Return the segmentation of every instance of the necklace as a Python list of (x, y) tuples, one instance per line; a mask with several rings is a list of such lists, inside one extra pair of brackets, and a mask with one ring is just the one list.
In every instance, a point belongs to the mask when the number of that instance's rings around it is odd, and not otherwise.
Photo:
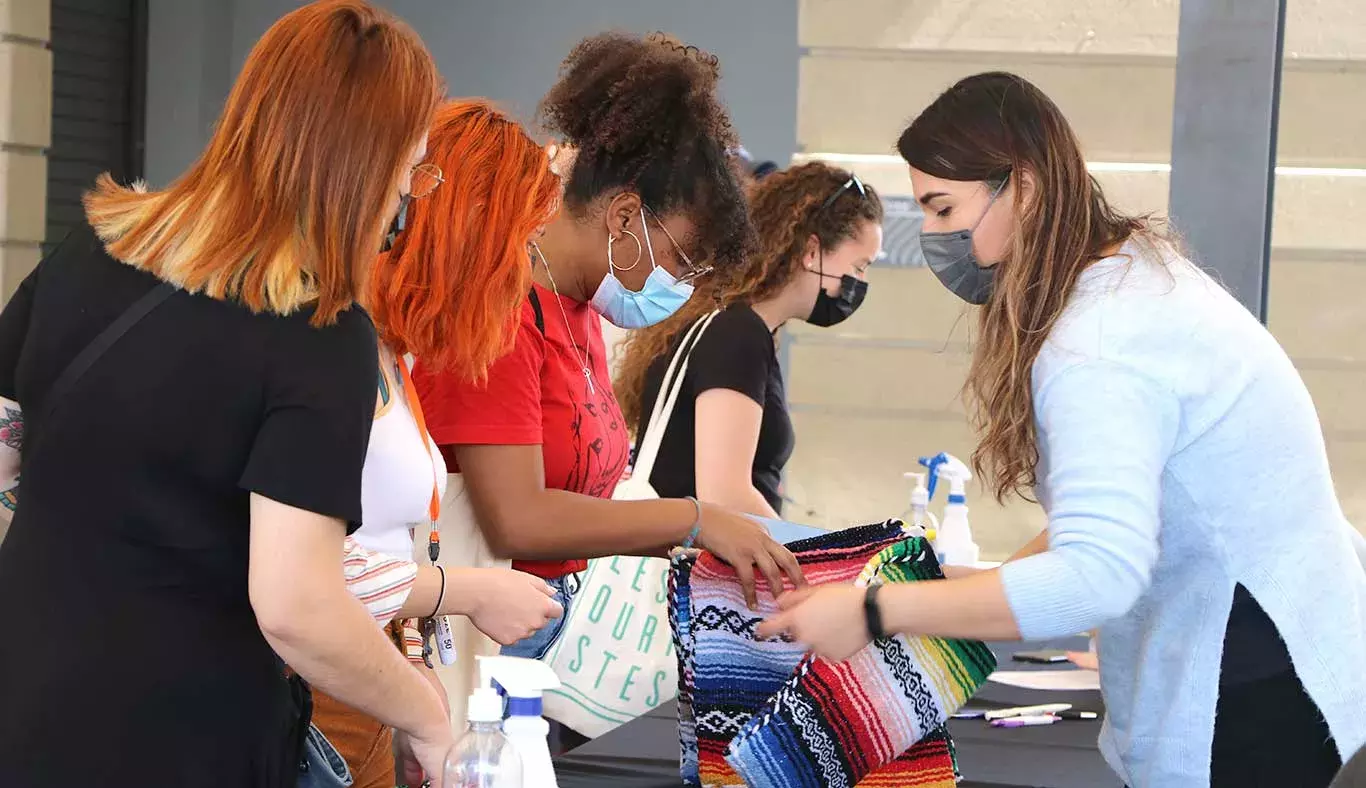
[(561, 299), (547, 259), (537, 244), (533, 242), (532, 247), (545, 268), (552, 290), (556, 297), (556, 303), (562, 316), (571, 345), (575, 353), (576, 359), (581, 365), (581, 370), (584, 377), (590, 394), (595, 394), (595, 388), (586, 350), (581, 350), (574, 337), (572, 327)]

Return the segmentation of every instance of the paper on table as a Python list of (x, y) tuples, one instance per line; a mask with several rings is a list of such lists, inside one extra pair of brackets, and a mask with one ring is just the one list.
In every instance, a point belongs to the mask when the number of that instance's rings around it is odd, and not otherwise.
[(990, 675), (989, 680), (995, 682), (1011, 686), (1036, 690), (1069, 691), (1100, 690), (1098, 671), (1081, 669), (1074, 670), (1016, 671), (998, 670)]

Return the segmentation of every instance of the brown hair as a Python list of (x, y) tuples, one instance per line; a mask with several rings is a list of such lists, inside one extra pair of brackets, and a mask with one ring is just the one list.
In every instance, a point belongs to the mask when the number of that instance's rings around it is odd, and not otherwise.
[(696, 319), (716, 308), (725, 308), (737, 303), (757, 303), (772, 297), (788, 285), (800, 270), (809, 237), (815, 235), (823, 251), (831, 251), (843, 241), (853, 238), (866, 223), (880, 223), (884, 214), (880, 198), (871, 187), (864, 186), (866, 198), (853, 188), (845, 188), (852, 176), (849, 172), (820, 162), (812, 162), (774, 173), (755, 184), (751, 192), (750, 215), (758, 236), (758, 246), (739, 266), (723, 275), (701, 279), (692, 297), (679, 311), (658, 325), (631, 332), (623, 345), (623, 357), (613, 386), (628, 426), (634, 431), (639, 425), (646, 375), (653, 362), (668, 352), (676, 336)]
[(606, 33), (583, 40), (563, 62), (560, 80), (543, 99), (540, 110), (545, 126), (577, 150), (566, 184), (566, 208), (579, 217), (593, 200), (616, 189), (631, 189), (659, 217), (680, 213), (690, 217), (697, 231), (690, 254), (698, 262), (708, 258), (718, 271), (740, 263), (754, 241), (744, 199), (727, 151), (738, 145), (728, 115), (716, 92), (719, 72), (715, 57), (659, 32), (644, 39), (625, 33)]
[(368, 304), (383, 338), (397, 354), (413, 353), (434, 371), (450, 370), (470, 380), (480, 380), (494, 361), (511, 348), (521, 304), (531, 286), (528, 240), (551, 219), (559, 203), (560, 179), (550, 172), (548, 154), (528, 136), (520, 125), (483, 99), (449, 101), (439, 108), (429, 137), (428, 160), (441, 167), (446, 181), (428, 197), (412, 201), (408, 210), (408, 225), (374, 267)]
[(248, 56), (205, 151), (181, 177), (163, 191), (121, 187), (104, 173), (85, 197), (86, 215), (112, 256), (190, 291), (241, 303), (252, 310), (286, 314), (315, 301), (314, 325), (329, 324), (356, 299), (366, 270), (381, 247), (386, 215), (413, 151), (427, 129), (443, 90), (434, 61), (415, 32), (402, 22), (362, 0), (318, 0), (283, 16), (261, 37)]
[(1079, 142), (1057, 105), (1031, 83), (1013, 74), (994, 72), (967, 77), (944, 92), (910, 124), (898, 140), (898, 152), (912, 167), (935, 177), (959, 181), (982, 181), (993, 187), (1013, 178), (1016, 224), (1006, 261), (999, 267), (992, 294), (980, 313), (979, 334), (964, 390), (980, 442), (972, 457), (978, 474), (987, 477), (998, 502), (1013, 493), (1028, 498), (1037, 481), (1038, 450), (1031, 389), (1031, 367), (1067, 302), (1082, 271), (1134, 234), (1154, 232), (1147, 218), (1127, 216), (1113, 209), (1088, 171)]

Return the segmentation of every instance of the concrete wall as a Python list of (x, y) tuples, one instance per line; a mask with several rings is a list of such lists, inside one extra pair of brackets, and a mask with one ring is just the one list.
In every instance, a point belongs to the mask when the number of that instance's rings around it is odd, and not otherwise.
[(47, 169), (45, 151), (51, 145), (52, 57), (47, 45), (50, 33), (50, 10), (48, 0), (0, 0), (0, 303), (6, 299), (38, 262), (40, 245), (44, 239)]
[[(47, 173), (45, 151), (51, 145), (52, 58), (47, 46), (50, 34), (50, 10), (48, 0), (0, 0), (0, 304), (7, 300), (24, 277), (36, 266), (45, 234), (45, 212)], [(8, 524), (0, 520), (0, 542), (4, 539)]]
[[(795, 0), (574, 0), (388, 0), (384, 4), (416, 27), (437, 59), (452, 95), (485, 95), (529, 120), (540, 97), (553, 83), (559, 63), (580, 38), (613, 27), (642, 33), (662, 28), (717, 55), (722, 62), (722, 90), (744, 142), (757, 155), (785, 161), (794, 150), (797, 85), (797, 11)], [(276, 18), (301, 4), (298, 0), (150, 0), (147, 174), (154, 186), (174, 178), (199, 152), (235, 76), (254, 42)]]

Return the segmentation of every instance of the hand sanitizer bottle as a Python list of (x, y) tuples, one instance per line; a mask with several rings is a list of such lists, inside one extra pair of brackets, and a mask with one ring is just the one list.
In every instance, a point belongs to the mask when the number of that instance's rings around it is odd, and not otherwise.
[(927, 474), (921, 473), (909, 472), (904, 474), (904, 478), (915, 480), (915, 486), (910, 497), (910, 508), (902, 515), (905, 522), (905, 530), (908, 535), (924, 536), (929, 539), (934, 540), (938, 526), (938, 522), (934, 515), (928, 511), (930, 494), (925, 484)]

